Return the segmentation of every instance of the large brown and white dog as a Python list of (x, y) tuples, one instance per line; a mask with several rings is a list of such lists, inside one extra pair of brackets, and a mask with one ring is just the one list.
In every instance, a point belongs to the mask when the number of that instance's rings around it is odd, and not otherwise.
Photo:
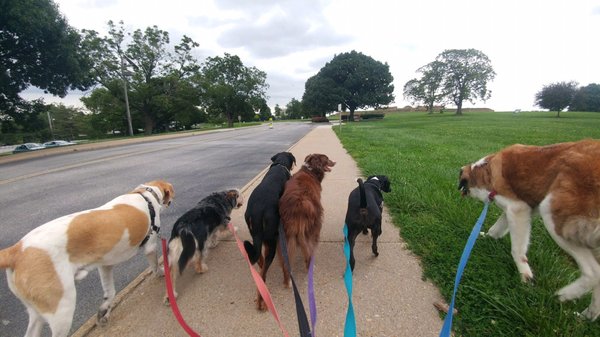
[(160, 219), (159, 212), (162, 205), (169, 205), (174, 196), (174, 190), (170, 183), (163, 181), (153, 181), (139, 186), (131, 192), (120, 196), (97, 208), (67, 215), (53, 220), (34, 229), (13, 246), (0, 251), (0, 268), (6, 269), (8, 284), (11, 290), (25, 305), (29, 314), (29, 323), (25, 337), (39, 336), (45, 319), (51, 328), (53, 337), (63, 337), (67, 335), (71, 327), (76, 304), (76, 292), (75, 281), (84, 278), (92, 268), (98, 268), (104, 293), (104, 301), (99, 309), (97, 317), (100, 324), (107, 323), (115, 293), (112, 270), (114, 265), (129, 259), (135, 255), (139, 248), (143, 249), (153, 270), (158, 272), (158, 264), (156, 248)]
[(581, 314), (594, 321), (600, 314), (600, 266), (599, 262), (600, 242), (600, 140), (583, 140), (583, 141), (563, 143), (545, 146), (512, 145), (461, 169), (459, 187), (463, 195), (468, 195), (483, 201), (492, 199), (504, 212), (488, 232), (491, 237), (499, 238), (510, 232), (512, 256), (524, 281), (532, 279), (533, 275), (526, 256), (530, 235), (532, 211), (538, 210), (548, 231), (557, 244), (574, 258), (578, 265), (581, 273), (579, 278), (556, 293), (561, 301), (576, 299), (592, 290), (592, 300), (590, 306)]
[[(323, 217), (323, 208), (321, 202), (321, 183), (325, 175), (336, 163), (323, 154), (309, 154), (305, 159), (301, 168), (286, 182), (284, 192), (279, 201), (279, 207), (280, 219), (283, 225), (290, 263), (293, 259), (295, 248), (299, 246), (303, 254), (307, 270), (319, 240)], [(284, 277), (284, 285), (290, 287), (290, 275), (283, 262), (280, 246), (278, 250)]]

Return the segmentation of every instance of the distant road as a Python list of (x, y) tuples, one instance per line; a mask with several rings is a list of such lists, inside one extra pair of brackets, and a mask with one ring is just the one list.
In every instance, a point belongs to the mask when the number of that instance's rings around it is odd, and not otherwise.
[[(161, 213), (161, 236), (168, 237), (174, 220), (211, 192), (231, 187), (240, 188), (270, 164), (270, 157), (275, 153), (286, 150), (306, 134), (314, 126), (306, 123), (277, 123), (272, 130), (266, 126), (234, 129), (229, 131), (146, 142), (90, 151), (80, 151), (0, 164), (0, 211), (2, 215), (0, 225), (0, 248), (11, 246), (32, 229), (57, 217), (82, 210), (97, 207), (117, 196), (130, 191), (141, 183), (156, 179), (164, 179), (174, 184), (176, 197), (173, 204)], [(25, 308), (10, 291), (4, 275), (0, 279), (0, 337), (20, 337), (25, 334), (28, 318)], [(96, 313), (102, 299), (102, 291), (97, 272), (93, 272), (77, 285), (77, 303), (72, 332)], [(144, 255), (139, 253), (131, 260), (115, 268), (115, 284), (118, 292), (148, 267)], [(50, 336), (50, 330), (46, 327), (42, 336)], [(304, 158), (297, 158), (300, 164)]]

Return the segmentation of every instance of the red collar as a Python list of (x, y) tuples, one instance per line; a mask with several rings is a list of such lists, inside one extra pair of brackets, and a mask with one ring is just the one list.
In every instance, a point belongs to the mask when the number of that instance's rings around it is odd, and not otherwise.
[(493, 201), (495, 197), (497, 194), (498, 193), (494, 190), (493, 190), (489, 193), (488, 197), (489, 201)]

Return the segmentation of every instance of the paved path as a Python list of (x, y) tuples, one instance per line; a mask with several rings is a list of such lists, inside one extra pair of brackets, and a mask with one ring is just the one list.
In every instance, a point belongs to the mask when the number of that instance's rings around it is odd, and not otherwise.
[[(421, 281), (422, 272), (417, 258), (406, 249), (397, 228), (392, 225), (390, 217), (385, 213), (383, 233), (378, 242), (380, 255), (376, 259), (371, 252), (369, 237), (360, 235), (355, 247), (356, 265), (354, 275), (353, 300), (359, 337), (437, 336), (443, 323), (432, 303), (441, 298), (436, 288), (428, 282)], [(274, 319), (269, 312), (260, 313), (255, 308), (255, 287), (246, 263), (233, 240), (225, 237), (216, 248), (209, 253), (208, 264), (209, 270), (205, 274), (195, 275), (190, 267), (178, 280), (179, 306), (189, 325), (204, 337), (283, 336)], [(316, 336), (329, 337), (342, 336), (347, 306), (347, 297), (342, 276), (345, 268), (342, 231), (349, 192), (357, 186), (355, 180), (360, 174), (355, 162), (346, 152), (329, 125), (316, 128), (290, 149), (300, 163), (309, 153), (324, 153), (337, 162), (331, 173), (326, 174), (323, 184), (322, 200), (325, 211), (325, 218), (315, 262), (315, 292), (319, 319), (316, 331)], [(108, 327), (95, 327), (93, 317), (72, 336), (136, 337), (141, 336), (186, 336), (167, 306), (163, 306), (164, 279), (155, 277), (145, 272), (118, 296), (120, 302), (113, 311)], [(276, 259), (268, 274), (267, 283), (277, 309), (290, 336), (298, 336), (298, 331), (292, 291), (283, 287), (281, 270)], [(291, 265), (306, 305), (306, 272), (299, 258)], [(238, 234), (242, 240), (250, 238), (243, 217), (244, 207), (232, 213), (232, 221), (239, 229)], [(262, 173), (242, 189), (246, 199), (262, 178)], [(265, 168), (270, 160), (265, 157)]]

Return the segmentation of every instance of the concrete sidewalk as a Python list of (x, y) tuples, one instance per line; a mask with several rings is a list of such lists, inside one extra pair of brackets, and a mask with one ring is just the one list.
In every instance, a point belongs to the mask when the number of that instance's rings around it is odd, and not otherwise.
[[(378, 242), (380, 255), (376, 258), (372, 255), (369, 236), (360, 235), (355, 247), (356, 265), (353, 284), (353, 301), (357, 324), (357, 334), (362, 337), (437, 336), (443, 323), (432, 303), (441, 299), (437, 290), (431, 283), (422, 281), (422, 272), (417, 258), (406, 249), (397, 228), (392, 225), (389, 215), (385, 214), (382, 235)], [(231, 237), (223, 239), (217, 247), (210, 252), (208, 259), (208, 272), (197, 276), (189, 267), (178, 280), (178, 305), (188, 324), (203, 337), (230, 337), (283, 336), (270, 312), (259, 313), (255, 308), (256, 289), (246, 262)], [(343, 336), (343, 332), (348, 300), (343, 280), (345, 268), (342, 231), (349, 192), (357, 186), (355, 179), (361, 175), (354, 161), (344, 149), (330, 126), (321, 126), (314, 129), (290, 149), (300, 166), (309, 153), (324, 153), (338, 163), (323, 179), (322, 201), (325, 211), (324, 223), (315, 261), (315, 292), (318, 314), (316, 335), (323, 337)], [(164, 278), (156, 278), (146, 272), (118, 295), (118, 303), (106, 327), (95, 326), (95, 317), (83, 325), (73, 336), (135, 337), (140, 336), (187, 336), (174, 317), (170, 307), (161, 304), (165, 293)], [(282, 321), (290, 336), (298, 336), (298, 330), (292, 290), (283, 287), (281, 270), (277, 258), (268, 272), (267, 284)], [(299, 257), (292, 265), (298, 286), (306, 306), (307, 273)], [(241, 240), (250, 238), (243, 217), (245, 207), (233, 212), (232, 223), (239, 228), (238, 235)], [(246, 201), (254, 187), (263, 179), (261, 174), (242, 189)], [(265, 166), (269, 166), (269, 158), (265, 158)], [(392, 189), (399, 188), (392, 183)]]

